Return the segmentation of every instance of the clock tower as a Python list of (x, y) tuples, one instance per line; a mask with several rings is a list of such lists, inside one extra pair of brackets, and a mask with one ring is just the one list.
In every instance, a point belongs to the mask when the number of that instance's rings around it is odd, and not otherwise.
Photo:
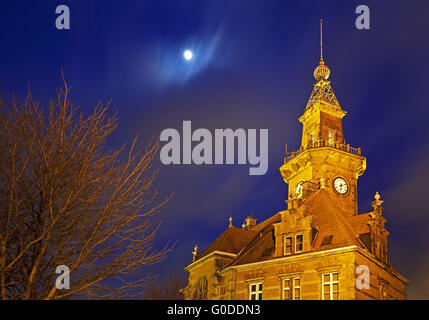
[(259, 222), (253, 215), (247, 217), (241, 227), (235, 227), (230, 216), (227, 229), (200, 254), (197, 245), (192, 253), (192, 263), (184, 269), (189, 272), (188, 284), (183, 290), (186, 299), (239, 299), (329, 300), (404, 299), (407, 280), (393, 267), (389, 260), (388, 239), (389, 233), (386, 229), (381, 197), (376, 191), (371, 212), (357, 213), (357, 179), (366, 170), (366, 159), (359, 148), (353, 148), (347, 143), (343, 133), (342, 120), (346, 113), (341, 107), (329, 82), (330, 70), (323, 60), (321, 23), (321, 53), (320, 61), (314, 72), (316, 82), (303, 114), (298, 120), (303, 124), (301, 145), (298, 150), (286, 155), (280, 169), (283, 180), (289, 185), (287, 207)]
[(360, 148), (354, 148), (347, 144), (343, 133), (342, 118), (347, 114), (341, 107), (334, 93), (329, 80), (330, 70), (323, 59), (322, 22), (321, 20), (320, 33), (320, 59), (319, 64), (314, 71), (316, 82), (303, 114), (299, 119), (303, 126), (301, 144), (299, 150), (288, 155), (284, 159), (284, 164), (279, 168), (285, 183), (289, 185), (288, 199), (304, 198), (319, 188), (324, 188), (334, 196), (338, 204), (345, 209), (347, 215), (357, 215), (357, 178), (363, 174), (366, 168), (366, 158), (362, 156)]

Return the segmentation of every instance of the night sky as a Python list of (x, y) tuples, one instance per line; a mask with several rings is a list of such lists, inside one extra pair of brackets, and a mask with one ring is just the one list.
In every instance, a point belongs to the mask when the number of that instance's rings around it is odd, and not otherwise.
[[(297, 118), (303, 113), (314, 84), (313, 71), (319, 60), (319, 19), (324, 18), (324, 58), (331, 71), (331, 83), (342, 108), (348, 112), (343, 121), (345, 139), (352, 147), (361, 147), (369, 167), (358, 182), (359, 213), (369, 212), (375, 191), (379, 191), (384, 201), (386, 227), (390, 233), (390, 259), (395, 268), (411, 282), (407, 290), (408, 298), (429, 299), (429, 213), (427, 202), (429, 171), (428, 91), (429, 67), (429, 1), (307, 1), (263, 0), (257, 1), (185, 0), (67, 1), (2, 1), (0, 5), (0, 90), (2, 97), (10, 97), (13, 92), (23, 98), (29, 85), (35, 98), (46, 104), (61, 85), (61, 67), (72, 90), (73, 99), (87, 115), (98, 101), (112, 101), (112, 112), (118, 111), (119, 127), (108, 141), (108, 148), (116, 148), (140, 133), (141, 147), (167, 127), (181, 130), (182, 120), (191, 120), (193, 128), (206, 128), (213, 132), (215, 128), (269, 128), (269, 167), (266, 175), (250, 177), (247, 165), (186, 165), (164, 166), (156, 159), (155, 167), (161, 169), (157, 186), (162, 196), (175, 192), (173, 199), (160, 212), (157, 218), (163, 220), (156, 243), (161, 246), (170, 240), (177, 241), (175, 249), (162, 263), (142, 271), (159, 273), (161, 278), (174, 273), (185, 274), (183, 268), (192, 261), (192, 251), (195, 244), (204, 250), (228, 225), (228, 218), (231, 214), (236, 227), (251, 213), (261, 221), (284, 209), (287, 190), (278, 169), (282, 163), (286, 142), (290, 151), (299, 148), (302, 128)], [(71, 15), (71, 30), (57, 30), (55, 8), (61, 4), (69, 5)], [(369, 5), (371, 15), (371, 30), (357, 30), (355, 8), (361, 4)], [(185, 61), (182, 54), (186, 48), (194, 51), (194, 60)]]

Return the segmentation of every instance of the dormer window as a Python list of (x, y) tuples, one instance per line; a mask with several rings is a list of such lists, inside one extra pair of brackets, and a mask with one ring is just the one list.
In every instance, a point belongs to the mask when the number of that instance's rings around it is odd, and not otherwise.
[(301, 234), (297, 234), (295, 237), (295, 253), (298, 253), (303, 251), (303, 235)]
[(292, 241), (292, 236), (286, 236), (284, 239), (284, 255), (291, 255), (292, 253), (293, 246)]
[(290, 255), (296, 253), (301, 253), (303, 250), (303, 235), (304, 234), (300, 233), (298, 234), (285, 236), (284, 239), (284, 255)]

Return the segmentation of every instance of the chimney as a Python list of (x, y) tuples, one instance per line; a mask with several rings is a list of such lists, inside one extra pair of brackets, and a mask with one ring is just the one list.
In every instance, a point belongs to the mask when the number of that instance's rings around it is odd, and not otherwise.
[(245, 220), (246, 225), (246, 229), (249, 230), (255, 226), (256, 226), (256, 223), (257, 219), (251, 216), (248, 216)]

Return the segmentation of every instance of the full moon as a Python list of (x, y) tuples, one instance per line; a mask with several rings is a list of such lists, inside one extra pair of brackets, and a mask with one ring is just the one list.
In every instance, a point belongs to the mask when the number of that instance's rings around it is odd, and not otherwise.
[(183, 54), (184, 58), (189, 61), (190, 60), (193, 58), (193, 54), (191, 50), (185, 50)]

